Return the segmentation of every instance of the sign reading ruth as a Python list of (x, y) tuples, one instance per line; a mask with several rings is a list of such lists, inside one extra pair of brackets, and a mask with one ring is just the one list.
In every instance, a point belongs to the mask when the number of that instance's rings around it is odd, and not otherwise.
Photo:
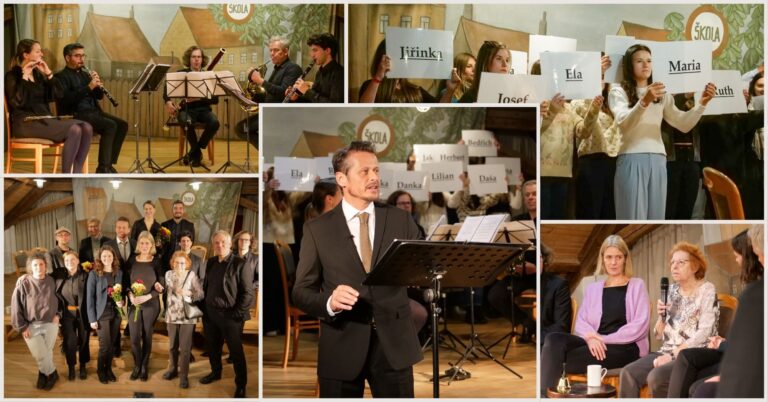
[(480, 87), (478, 93), (478, 103), (502, 103), (506, 104), (525, 103), (539, 103), (547, 99), (546, 94), (546, 81), (545, 77), (538, 75), (513, 75), (494, 73), (482, 72), (481, 75)]
[(417, 29), (409, 29), (389, 26), (386, 30), (386, 52), (391, 60), (391, 69), (386, 77), (393, 78), (415, 78), (438, 79), (449, 79), (451, 74), (453, 59), (453, 33), (449, 31)]
[(712, 57), (711, 42), (705, 41), (643, 42), (640, 43), (647, 43), (652, 50), (653, 70), (653, 80), (664, 84), (667, 92), (673, 94), (694, 92), (699, 94), (711, 80), (712, 64)]
[[(705, 115), (714, 115), (736, 113), (747, 113), (747, 106), (742, 91), (743, 82), (741, 78), (741, 73), (736, 70), (712, 70), (712, 80), (715, 84), (717, 88), (715, 96), (708, 104), (704, 112)], [(700, 91), (694, 95), (697, 100), (701, 97)]]

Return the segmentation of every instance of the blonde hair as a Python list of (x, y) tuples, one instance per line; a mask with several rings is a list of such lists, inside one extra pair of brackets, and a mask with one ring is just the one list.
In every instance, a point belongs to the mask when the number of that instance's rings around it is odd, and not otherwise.
[(621, 236), (613, 234), (607, 237), (602, 244), (600, 250), (597, 261), (596, 271), (598, 275), (607, 274), (607, 272), (603, 264), (603, 258), (605, 250), (609, 247), (615, 247), (623, 254), (625, 258), (623, 272), (625, 276), (632, 277), (633, 273), (633, 268), (628, 246)]
[(762, 224), (755, 224), (748, 230), (748, 234), (750, 238), (753, 248), (757, 250), (762, 257), (764, 254), (764, 228)]
[(142, 231), (139, 235), (136, 242), (136, 247), (135, 251), (138, 255), (139, 254), (141, 253), (139, 249), (139, 244), (142, 239), (147, 239), (150, 241), (151, 245), (150, 254), (154, 256), (157, 252), (154, 239), (152, 235), (149, 231)]

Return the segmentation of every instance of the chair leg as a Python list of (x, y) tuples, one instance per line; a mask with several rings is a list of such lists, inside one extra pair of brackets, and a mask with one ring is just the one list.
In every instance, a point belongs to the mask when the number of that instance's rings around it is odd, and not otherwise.
[(298, 354), (300, 328), (300, 326), (297, 319), (296, 325), (294, 325), (292, 330), (293, 342), (292, 355), (290, 360), (292, 361), (296, 359)]
[(8, 145), (9, 147), (9, 149), (7, 153), (6, 162), (6, 167), (5, 171), (6, 173), (10, 173), (12, 157), (12, 150), (10, 147), (10, 145)]
[(35, 174), (42, 174), (43, 156), (43, 152), (42, 147), (36, 147), (34, 150), (34, 168)]
[(291, 316), (286, 316), (285, 338), (283, 355), (282, 364), (282, 368), (286, 368), (288, 364), (289, 353), (291, 336)]
[[(54, 148), (54, 158), (53, 169), (53, 173), (57, 173), (60, 161), (60, 157), (63, 152), (63, 146), (59, 146)], [(65, 172), (68, 173), (70, 172)]]
[[(185, 142), (186, 141), (185, 134), (183, 128), (184, 127), (180, 127), (179, 144), (178, 149), (179, 147), (178, 154), (179, 159), (180, 157), (181, 159), (184, 154)], [(181, 161), (179, 163), (181, 166)]]
[(209, 143), (208, 146), (208, 156), (211, 163), (213, 165), (215, 164), (214, 157), (215, 154), (214, 149), (214, 139), (212, 138)]
[(82, 173), (87, 174), (89, 173), (89, 155), (87, 155), (83, 165), (82, 172)]

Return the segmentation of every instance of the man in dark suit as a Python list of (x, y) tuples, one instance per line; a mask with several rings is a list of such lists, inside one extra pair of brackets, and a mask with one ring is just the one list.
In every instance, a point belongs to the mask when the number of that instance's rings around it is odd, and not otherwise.
[(100, 225), (101, 223), (99, 219), (93, 218), (87, 219), (87, 231), (89, 236), (81, 240), (78, 253), (80, 258), (81, 263), (88, 262), (93, 263), (101, 246), (110, 240), (108, 237), (102, 235)]
[(540, 243), (540, 266), (542, 267), (540, 300), (541, 306), (541, 314), (540, 318), (541, 324), (541, 331), (539, 344), (543, 345), (545, 338), (548, 334), (558, 332), (567, 333), (571, 333), (572, 317), (572, 310), (570, 289), (567, 282), (558, 275), (545, 270), (551, 265), (551, 263), (554, 257), (550, 248)]
[(162, 223), (161, 226), (167, 228), (171, 233), (169, 242), (165, 245), (163, 255), (164, 262), (163, 266), (164, 270), (168, 270), (169, 266), (170, 258), (174, 252), (180, 250), (180, 236), (182, 232), (188, 232), (191, 236), (191, 240), (194, 244), (195, 228), (193, 223), (183, 218), (185, 211), (183, 202), (180, 200), (175, 200), (172, 206), (172, 214), (173, 218)]
[(292, 86), (302, 74), (302, 68), (289, 59), (289, 42), (287, 38), (281, 37), (272, 37), (269, 41), (270, 58), (273, 65), (273, 71), (268, 80), (264, 78), (257, 69), (252, 70), (248, 80), (264, 88), (266, 94), (265, 103), (282, 103), (285, 97), (286, 89)]
[(203, 282), (205, 278), (205, 263), (201, 257), (191, 252), (191, 248), (193, 244), (193, 235), (187, 231), (182, 231), (179, 237), (180, 250), (185, 252), (190, 259), (192, 263), (190, 270), (197, 275), (201, 282)]
[(121, 269), (125, 270), (127, 267), (127, 262), (134, 256), (136, 247), (136, 242), (130, 238), (131, 224), (128, 218), (122, 216), (117, 219), (115, 226), (116, 239), (110, 239), (106, 244), (112, 247), (117, 254)]
[(375, 203), (379, 199), (380, 182), (377, 158), (370, 142), (355, 142), (334, 154), (333, 163), (337, 181), (344, 193), (343, 201), (334, 209), (305, 224), (293, 298), (296, 306), (313, 316), (321, 318), (322, 325), (318, 355), (318, 374), (321, 397), (363, 397), (365, 379), (369, 382), (374, 397), (414, 397), (412, 366), (423, 358), (411, 315), (406, 289), (401, 287), (378, 287), (360, 285), (394, 239), (417, 239), (419, 232), (417, 225), (407, 212), (391, 206)]

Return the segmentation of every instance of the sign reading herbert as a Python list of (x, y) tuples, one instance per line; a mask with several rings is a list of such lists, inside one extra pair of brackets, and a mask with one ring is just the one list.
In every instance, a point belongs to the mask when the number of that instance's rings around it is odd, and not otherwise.
[(547, 86), (549, 91), (548, 97), (559, 93), (567, 99), (589, 99), (601, 94), (601, 75), (600, 52), (543, 52), (541, 56), (541, 66), (542, 76), (549, 79)]
[(461, 162), (466, 167), (468, 153), (467, 146), (458, 144), (414, 144), (413, 151), (416, 158), (416, 170), (420, 170), (420, 163)]
[(623, 79), (622, 65), (623, 63), (623, 57), (627, 49), (636, 43), (635, 37), (629, 36), (622, 36), (606, 35), (605, 40), (605, 54), (611, 59), (611, 67), (608, 68), (605, 73), (605, 81), (611, 83), (620, 83)]
[(314, 190), (315, 166), (315, 160), (307, 158), (279, 157), (274, 157), (275, 173), (275, 177), (280, 183), (279, 189), (285, 191), (299, 191), (310, 192)]
[(386, 76), (390, 78), (416, 78), (439, 79), (449, 79), (451, 74), (453, 59), (453, 33), (450, 31), (400, 28), (396, 27), (388, 27), (385, 34), (386, 42), (386, 52), (391, 60), (391, 69)]
[(538, 75), (511, 75), (495, 73), (482, 72), (481, 75), (480, 87), (478, 93), (478, 103), (539, 103), (547, 99), (546, 77)]
[(651, 43), (653, 71), (653, 81), (662, 82), (665, 86), (666, 92), (673, 94), (693, 92), (698, 93), (703, 91), (707, 83), (711, 81), (712, 63), (712, 54), (711, 43), (707, 41), (676, 41), (672, 42), (655, 42)]
[(462, 139), (468, 148), (468, 156), (497, 156), (496, 140), (492, 131), (484, 130), (462, 130)]
[(421, 171), (426, 172), (430, 180), (429, 191), (432, 192), (436, 192), (457, 191), (462, 189), (462, 184), (459, 176), (463, 171), (463, 167), (461, 162), (445, 162), (441, 163), (423, 163), (420, 165)]
[(393, 191), (401, 190), (409, 193), (413, 197), (415, 202), (428, 201), (428, 196), (429, 178), (427, 172), (419, 171), (400, 171), (394, 173), (392, 181), (392, 187)]
[[(736, 70), (712, 70), (712, 80), (715, 84), (717, 88), (715, 97), (709, 102), (704, 112), (705, 115), (713, 115), (737, 113), (747, 113), (746, 102), (742, 92), (743, 83), (740, 72)], [(694, 94), (697, 101), (701, 97), (701, 93), (699, 92)]]
[(505, 167), (508, 183), (511, 185), (518, 185), (523, 183), (520, 178), (521, 172), (521, 158), (503, 157), (486, 157), (485, 161), (487, 165), (488, 164), (503, 164)]
[(484, 165), (468, 165), (468, 175), (470, 182), (470, 194), (481, 195), (497, 193), (507, 193), (507, 184), (505, 180), (506, 174), (505, 166), (501, 164), (486, 164)]

